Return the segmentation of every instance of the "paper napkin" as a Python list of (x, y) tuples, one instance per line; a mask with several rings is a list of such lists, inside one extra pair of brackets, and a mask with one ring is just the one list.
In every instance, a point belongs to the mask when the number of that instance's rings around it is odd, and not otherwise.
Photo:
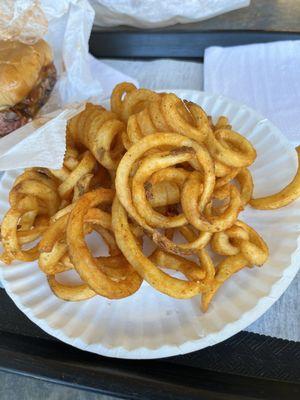
[(300, 142), (300, 41), (283, 41), (263, 44), (255, 44), (231, 47), (210, 47), (205, 51), (204, 66), (204, 91), (222, 94), (235, 99), (252, 107), (270, 120), (293, 142)]

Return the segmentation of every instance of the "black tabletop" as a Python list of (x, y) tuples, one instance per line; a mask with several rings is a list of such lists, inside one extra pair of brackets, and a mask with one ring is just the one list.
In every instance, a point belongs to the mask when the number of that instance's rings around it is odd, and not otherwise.
[(205, 48), (211, 46), (228, 46), (284, 40), (300, 39), (300, 1), (290, 0), (252, 0), (250, 6), (226, 13), (211, 19), (191, 24), (176, 25), (162, 29), (151, 29), (143, 30), (132, 27), (121, 26), (107, 29), (95, 26), (90, 42), (91, 51), (98, 57), (117, 58), (192, 58), (202, 60)]
[(251, 333), (243, 332), (222, 343), (206, 349), (186, 355), (159, 360), (143, 361), (122, 360), (103, 357), (79, 350), (60, 342), (44, 332), (30, 321), (20, 312), (2, 289), (0, 291), (0, 369), (28, 375), (85, 389), (132, 399), (247, 399), (282, 399), (285, 395), (289, 399), (298, 399), (300, 395), (300, 344)]

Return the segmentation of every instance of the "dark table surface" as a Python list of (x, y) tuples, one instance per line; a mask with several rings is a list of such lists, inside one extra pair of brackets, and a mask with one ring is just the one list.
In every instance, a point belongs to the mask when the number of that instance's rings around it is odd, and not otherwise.
[(201, 22), (174, 26), (164, 28), (141, 30), (136, 28), (123, 26), (111, 28), (94, 27), (95, 33), (90, 42), (91, 49), (94, 55), (110, 58), (195, 58), (199, 59), (203, 58), (205, 48), (211, 46), (228, 46), (282, 40), (289, 40), (300, 39), (300, 0), (252, 0), (249, 7), (242, 8)]

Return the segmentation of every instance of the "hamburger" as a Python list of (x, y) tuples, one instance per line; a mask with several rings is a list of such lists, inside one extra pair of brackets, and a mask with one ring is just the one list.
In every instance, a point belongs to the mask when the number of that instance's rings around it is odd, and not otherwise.
[(53, 63), (53, 57), (51, 49), (44, 40), (40, 40), (32, 45), (25, 44), (17, 41), (0, 41), (0, 138), (4, 136), (25, 124), (33, 118), (39, 110), (47, 101), (56, 81), (57, 76), (55, 67)]

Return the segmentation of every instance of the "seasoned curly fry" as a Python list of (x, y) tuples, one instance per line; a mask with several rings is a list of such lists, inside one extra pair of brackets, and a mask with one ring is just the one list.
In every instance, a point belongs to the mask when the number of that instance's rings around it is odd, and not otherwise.
[(83, 227), (85, 215), (90, 208), (106, 202), (112, 201), (114, 193), (110, 190), (106, 189), (98, 189), (84, 195), (78, 200), (69, 217), (67, 229), (67, 241), (70, 257), (75, 269), (83, 280), (97, 293), (105, 297), (112, 298), (123, 298), (128, 296), (138, 290), (142, 281), (140, 277), (128, 263), (127, 265), (128, 273), (125, 279), (119, 282), (115, 282), (106, 275), (99, 269), (84, 240), (84, 232)]
[(88, 103), (85, 110), (78, 115), (72, 118), (68, 125), (68, 130), (69, 140), (78, 147), (83, 146), (88, 149), (99, 163), (109, 170), (115, 170), (125, 150), (122, 143), (122, 132), (126, 129), (124, 123), (117, 119), (117, 116), (113, 113), (106, 110), (102, 107), (93, 105)]
[(291, 182), (287, 186), (277, 193), (272, 195), (260, 198), (250, 200), (250, 205), (254, 208), (264, 210), (270, 210), (280, 208), (285, 206), (289, 204), (295, 200), (300, 197), (300, 145), (296, 149), (298, 160), (298, 168), (295, 176)]
[[(227, 117), (211, 118), (198, 104), (178, 98), (174, 93), (157, 93), (148, 89), (138, 89), (133, 84), (124, 82), (116, 86), (111, 97), (111, 112), (101, 106), (88, 103), (83, 111), (67, 123), (67, 146), (63, 166), (58, 170), (39, 168), (26, 169), (16, 180), (9, 194), (10, 207), (1, 224), (1, 240), (4, 250), (0, 258), (7, 265), (17, 259), (24, 262), (36, 260), (54, 295), (65, 301), (84, 301), (98, 295), (111, 299), (120, 299), (134, 294), (145, 280), (156, 290), (173, 298), (184, 299), (201, 296), (201, 309), (205, 312), (224, 283), (232, 276), (245, 267), (262, 266), (270, 255), (267, 245), (255, 230), (238, 219), (240, 214), (249, 204), (254, 208), (268, 210), (285, 206), (300, 196), (300, 179), (299, 166), (293, 181), (277, 194), (258, 199), (252, 198), (254, 184), (249, 167), (256, 159), (256, 151), (247, 139), (235, 131)], [(106, 248), (109, 255), (94, 256), (88, 246), (88, 235), (92, 234), (97, 236), (98, 249)], [(58, 274), (70, 270), (78, 274), (82, 282), (76, 285), (61, 280)], [(182, 279), (172, 277), (169, 269), (183, 274)], [(150, 239), (152, 249), (146, 254), (144, 247)], [(300, 148), (297, 148), (298, 159), (300, 164)]]

